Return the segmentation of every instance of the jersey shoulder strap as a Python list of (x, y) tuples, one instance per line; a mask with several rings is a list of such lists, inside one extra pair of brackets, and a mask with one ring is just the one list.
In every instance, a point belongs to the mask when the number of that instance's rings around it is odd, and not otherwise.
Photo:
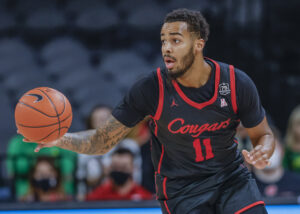
[(229, 65), (221, 62), (218, 62), (220, 66), (221, 74), (221, 79), (219, 87), (219, 94), (221, 95), (225, 95), (230, 94), (230, 98), (233, 111), (236, 115), (238, 112), (237, 102), (236, 89), (235, 70), (234, 66), (233, 65)]

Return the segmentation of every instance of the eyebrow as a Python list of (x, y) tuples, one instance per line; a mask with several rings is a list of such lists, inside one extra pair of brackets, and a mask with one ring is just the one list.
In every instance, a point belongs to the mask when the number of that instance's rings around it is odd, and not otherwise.
[[(172, 32), (168, 34), (173, 35), (179, 35), (183, 37), (183, 35), (181, 33), (177, 32)], [(162, 33), (161, 36), (162, 36), (166, 35)]]

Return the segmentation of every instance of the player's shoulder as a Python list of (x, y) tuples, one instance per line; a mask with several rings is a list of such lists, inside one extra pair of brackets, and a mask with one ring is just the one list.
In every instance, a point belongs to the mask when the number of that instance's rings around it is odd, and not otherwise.
[(216, 62), (219, 64), (221, 71), (225, 71), (229, 72), (229, 66), (231, 65), (234, 67), (234, 71), (235, 77), (236, 87), (238, 91), (241, 90), (248, 90), (253, 91), (251, 90), (255, 88), (255, 85), (253, 81), (248, 75), (246, 72), (239, 68), (234, 65), (223, 62), (219, 61)]
[(253, 84), (253, 82), (251, 78), (250, 78), (246, 72), (240, 69), (235, 67), (234, 70), (235, 74), (235, 78), (238, 85), (240, 82), (240, 85), (246, 85)]
[(223, 62), (219, 61), (216, 62), (219, 64), (221, 70), (229, 71), (229, 66), (232, 65), (234, 68), (235, 77), (236, 81), (248, 82), (248, 81), (252, 79), (248, 76), (246, 72), (239, 68), (234, 65)]
[(167, 70), (164, 68), (158, 67), (154, 69), (150, 72), (150, 73), (144, 76), (140, 81), (144, 83), (146, 83), (157, 84), (158, 82), (158, 71), (159, 71), (161, 78), (165, 79), (166, 77), (167, 79)]
[(131, 88), (133, 90), (145, 90), (152, 89), (156, 87), (158, 81), (157, 76), (157, 72), (154, 68), (153, 70), (149, 71), (149, 73), (145, 74), (138, 79), (133, 85)]
[(219, 61), (214, 61), (217, 62), (220, 67), (221, 70), (225, 70), (229, 71), (229, 66), (232, 65), (234, 68), (235, 73), (238, 73), (239, 76), (241, 73), (245, 73), (240, 69), (235, 66), (235, 65), (229, 64), (225, 62)]

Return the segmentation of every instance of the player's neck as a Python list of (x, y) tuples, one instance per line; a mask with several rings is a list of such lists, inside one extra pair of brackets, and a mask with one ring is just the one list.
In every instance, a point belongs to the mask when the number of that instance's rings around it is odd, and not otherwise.
[(176, 79), (182, 85), (186, 87), (189, 87), (198, 88), (206, 84), (206, 83), (209, 79), (211, 74), (211, 66), (204, 60), (203, 56), (200, 57), (195, 59), (194, 63), (192, 65), (188, 71), (182, 76)]

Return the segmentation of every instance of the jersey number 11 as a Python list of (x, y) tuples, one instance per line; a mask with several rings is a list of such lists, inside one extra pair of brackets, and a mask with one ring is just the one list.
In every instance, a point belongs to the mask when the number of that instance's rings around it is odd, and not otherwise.
[(204, 139), (203, 140), (203, 144), (205, 148), (206, 153), (206, 157), (204, 158), (201, 146), (201, 142), (200, 139), (195, 139), (193, 142), (193, 146), (195, 150), (196, 156), (195, 161), (198, 162), (202, 162), (202, 161), (210, 159), (214, 157), (214, 155), (212, 151), (211, 142), (212, 141), (208, 138)]

